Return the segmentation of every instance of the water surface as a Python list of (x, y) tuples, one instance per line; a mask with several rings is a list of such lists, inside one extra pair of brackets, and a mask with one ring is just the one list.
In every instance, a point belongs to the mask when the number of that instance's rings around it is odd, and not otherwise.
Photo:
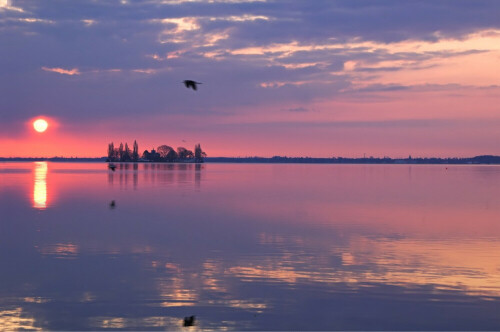
[[(103, 163), (6, 163), (0, 163), (0, 325), (7, 329), (95, 330), (112, 329), (291, 330), (500, 330), (500, 166), (389, 165), (213, 164), (120, 164), (114, 173)], [(182, 317), (196, 315), (196, 327), (182, 327)]]

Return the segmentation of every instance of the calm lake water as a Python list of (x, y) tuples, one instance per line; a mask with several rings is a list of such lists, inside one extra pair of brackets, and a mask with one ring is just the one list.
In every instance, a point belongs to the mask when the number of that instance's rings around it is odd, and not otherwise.
[[(243, 164), (123, 164), (112, 173), (105, 163), (7, 163), (0, 163), (0, 325), (3, 329), (98, 330), (111, 329), (248, 330), (500, 330), (500, 166), (474, 166)], [(183, 317), (196, 315), (195, 327), (183, 327)]]

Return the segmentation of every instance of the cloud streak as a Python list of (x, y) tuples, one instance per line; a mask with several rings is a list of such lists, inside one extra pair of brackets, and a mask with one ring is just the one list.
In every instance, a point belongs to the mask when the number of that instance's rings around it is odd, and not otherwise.
[(50, 72), (54, 72), (59, 74), (72, 76), (75, 75), (79, 75), (81, 74), (78, 68), (74, 68), (69, 70), (61, 68), (54, 68), (42, 67), (42, 70)]

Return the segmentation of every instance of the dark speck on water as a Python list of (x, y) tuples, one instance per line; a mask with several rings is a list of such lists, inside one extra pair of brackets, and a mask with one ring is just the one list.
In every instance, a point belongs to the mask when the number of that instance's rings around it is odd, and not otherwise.
[(184, 319), (183, 326), (193, 326), (195, 322), (195, 316), (188, 316), (190, 317), (185, 317)]

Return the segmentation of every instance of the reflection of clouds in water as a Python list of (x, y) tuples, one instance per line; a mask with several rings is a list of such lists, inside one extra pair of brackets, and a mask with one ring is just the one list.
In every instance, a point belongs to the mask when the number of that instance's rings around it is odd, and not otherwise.
[(40, 297), (26, 297), (22, 300), (27, 303), (36, 303), (40, 304), (41, 303), (46, 303), (50, 301), (49, 299)]
[(43, 329), (37, 326), (35, 318), (30, 317), (26, 317), (26, 315), (21, 307), (18, 307), (13, 309), (0, 311), (0, 328), (5, 331), (24, 330), (35, 330), (39, 331)]
[[(353, 265), (361, 264), (374, 267), (371, 277), (371, 281), (390, 284), (425, 285), (433, 285), (438, 289), (455, 289), (463, 291), (466, 295), (489, 296), (500, 296), (500, 241), (484, 239), (466, 240), (455, 239), (444, 241), (412, 239), (389, 239), (379, 240), (359, 237), (352, 239), (350, 245)], [(366, 246), (371, 247), (370, 251), (365, 250)]]
[(61, 259), (76, 259), (79, 252), (79, 249), (77, 245), (69, 243), (66, 244), (62, 243), (57, 243), (59, 244), (47, 245), (39, 249), (42, 255), (46, 255)]
[(81, 298), (81, 302), (91, 302), (95, 301), (95, 300), (97, 296), (91, 292), (87, 291), (85, 292), (84, 292)]
[(133, 247), (129, 248), (129, 252), (133, 254), (138, 254), (151, 253), (153, 250), (151, 246), (146, 245), (142, 246), (137, 246), (137, 245), (135, 246), (131, 246)]
[[(235, 260), (225, 260), (209, 258), (198, 265), (153, 260), (150, 265), (163, 276), (155, 278), (158, 300), (157, 305), (161, 307), (178, 307), (213, 306), (239, 309), (256, 312), (263, 312), (273, 307), (262, 298), (252, 299), (235, 296), (240, 286), (234, 283), (234, 276), (242, 282), (256, 282), (271, 285), (279, 283), (295, 286), (321, 284), (325, 291), (357, 292), (368, 287), (395, 285), (410, 293), (420, 291), (420, 286), (429, 286), (436, 291), (455, 290), (464, 295), (481, 296), (500, 296), (500, 278), (497, 272), (500, 259), (500, 244), (493, 241), (445, 242), (439, 241), (351, 236), (348, 242), (343, 244), (321, 242), (319, 246), (306, 237), (291, 237), (260, 233), (257, 240), (263, 245), (274, 247), (274, 254), (262, 256), (240, 256)], [(44, 252), (55, 254), (75, 254), (79, 251), (70, 245), (59, 244)], [(137, 254), (159, 254), (158, 250), (149, 247), (137, 248), (129, 252)], [(107, 320), (102, 323), (110, 327), (125, 323), (120, 320)], [(129, 324), (118, 328), (132, 327), (140, 323), (128, 320)]]
[[(165, 300), (159, 304), (163, 307), (187, 307), (199, 305), (233, 308), (247, 310), (258, 313), (269, 307), (266, 303), (261, 300), (235, 298), (230, 289), (225, 286), (229, 286), (227, 278), (228, 274), (223, 262), (213, 260), (209, 260), (201, 264), (202, 272), (189, 272), (180, 265), (172, 263), (166, 263), (164, 267), (176, 276), (157, 278), (156, 283), (159, 294), (159, 299)], [(158, 267), (159, 263), (154, 260), (153, 267)]]
[(259, 243), (262, 244), (266, 245), (267, 244), (282, 245), (286, 244), (291, 245), (303, 246), (304, 244), (304, 239), (299, 236), (283, 236), (275, 234), (261, 233), (259, 235)]
[(157, 281), (157, 286), (160, 299), (164, 301), (161, 305), (164, 306), (176, 306), (176, 304), (180, 306), (190, 306), (195, 304), (199, 298), (199, 294), (194, 287), (188, 287), (196, 278), (196, 276), (184, 273), (176, 274), (175, 277), (162, 278)]
[(195, 331), (201, 330), (206, 331), (220, 331), (233, 330), (235, 326), (237, 326), (236, 322), (232, 321), (217, 322), (216, 324), (208, 322), (206, 324), (201, 318), (197, 317), (195, 325), (186, 327), (183, 326), (183, 318), (168, 316), (151, 316), (139, 318), (103, 316), (91, 318), (91, 326), (98, 329), (139, 329), (141, 330), (153, 328), (162, 328), (170, 330)]
[[(348, 246), (334, 246), (320, 250), (316, 247), (317, 255), (304, 257), (307, 248), (300, 248), (284, 251), (278, 255), (267, 256), (245, 262), (237, 262), (238, 266), (226, 267), (225, 272), (236, 276), (245, 282), (280, 282), (290, 284), (326, 283), (331, 284), (337, 283), (348, 284), (351, 290), (371, 284), (397, 285), (410, 288), (417, 286), (430, 285), (437, 290), (455, 289), (466, 295), (500, 297), (500, 242), (491, 240), (457, 241), (442, 241), (381, 238), (381, 239), (358, 236), (351, 237)], [(281, 237), (266, 236), (261, 234), (260, 239), (266, 239), (265, 244), (273, 243), (269, 240), (274, 238), (276, 246), (283, 247), (285, 239)], [(292, 239), (288, 248), (297, 247), (297, 239)], [(334, 263), (340, 257), (339, 264)]]
[(214, 260), (209, 260), (204, 262), (202, 266), (202, 271), (201, 275), (203, 278), (203, 288), (210, 291), (222, 293), (228, 293), (227, 289), (224, 285), (224, 281), (219, 274), (224, 271), (224, 268), (222, 262)]
[(233, 299), (235, 300), (211, 300), (207, 301), (208, 304), (234, 308), (249, 309), (255, 310), (255, 312), (262, 313), (264, 309), (268, 308), (268, 304), (261, 302), (254, 302), (250, 300), (239, 300)]
[(125, 319), (120, 317), (114, 317), (116, 318), (110, 317), (105, 317), (107, 318), (103, 318), (101, 322), (98, 326), (99, 327), (107, 329), (113, 328), (114, 329), (122, 329), (126, 327)]

